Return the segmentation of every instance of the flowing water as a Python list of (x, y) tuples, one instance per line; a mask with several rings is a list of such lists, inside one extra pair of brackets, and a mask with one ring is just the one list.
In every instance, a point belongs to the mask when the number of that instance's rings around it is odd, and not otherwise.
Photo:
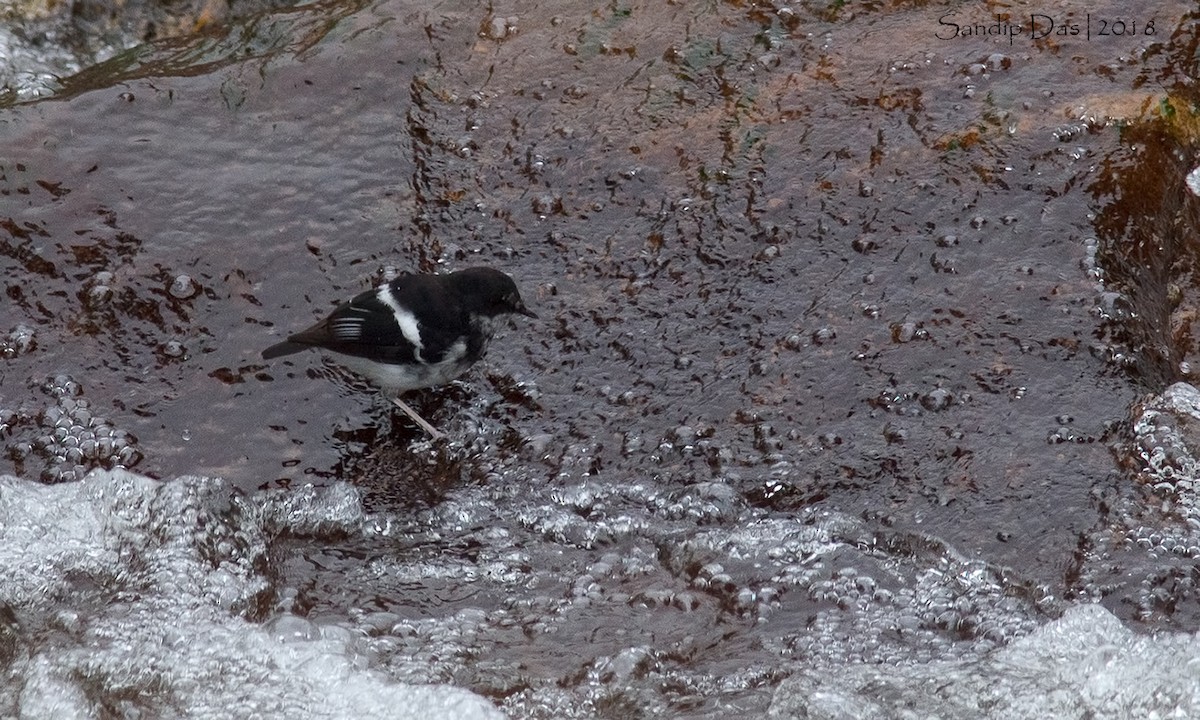
[[(4, 714), (34, 716), (43, 705), (77, 717), (217, 716), (234, 701), (265, 716), (486, 715), (495, 707), (514, 717), (1116, 717), (1199, 713), (1189, 643), (1200, 619), (1200, 535), (1193, 433), (1193, 240), (1200, 215), (1184, 180), (1197, 164), (1197, 17), (1188, 3), (1161, 3), (1152, 11), (1053, 3), (1026, 14), (896, 3), (421, 3), (325, 1), (260, 12), (132, 48), (75, 75), (12, 93), (0, 116), (0, 422), (4, 569)], [(485, 360), (454, 385), (411, 394), (411, 404), (451, 438), (436, 445), (363, 383), (313, 352), (264, 363), (260, 350), (397, 270), (444, 271), (478, 263), (511, 273), (538, 318), (504, 322)]]

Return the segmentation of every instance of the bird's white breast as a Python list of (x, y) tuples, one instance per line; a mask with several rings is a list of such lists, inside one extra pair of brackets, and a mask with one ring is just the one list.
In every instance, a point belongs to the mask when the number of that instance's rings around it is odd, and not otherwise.
[(427, 364), (422, 362), (415, 363), (393, 364), (380, 362), (360, 357), (335, 353), (330, 356), (337, 363), (363, 376), (384, 390), (396, 393), (443, 384), (458, 377), (469, 368), (471, 363), (463, 361), (467, 351), (466, 343), (461, 340), (450, 346), (441, 362)]

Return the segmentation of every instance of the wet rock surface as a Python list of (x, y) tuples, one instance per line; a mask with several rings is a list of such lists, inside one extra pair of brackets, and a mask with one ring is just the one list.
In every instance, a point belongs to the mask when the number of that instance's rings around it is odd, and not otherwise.
[[(1183, 3), (1155, 9), (1155, 32), (1100, 38), (945, 36), (944, 10), (672, 4), (447, 9), (383, 2), (310, 4), (182, 43), (147, 45), (66, 82), (63, 99), (10, 107), (0, 114), (0, 265), (9, 313), (0, 317), (0, 427), (10, 471), (49, 482), (76, 479), (92, 467), (131, 467), (154, 476), (219, 475), (245, 490), (350, 480), (392, 524), (378, 537), (311, 543), (299, 530), (283, 570), (297, 614), (351, 614), (398, 675), (462, 683), (531, 718), (553, 706), (620, 715), (621, 704), (699, 716), (732, 704), (766, 708), (781, 677), (805, 663), (917, 662), (980, 657), (1062, 612), (1062, 599), (1098, 600), (1126, 621), (1195, 630), (1195, 592), (1143, 589), (1188, 582), (1186, 529), (1168, 563), (1136, 527), (1177, 523), (1172, 513), (1154, 513), (1138, 479), (1159, 442), (1130, 429), (1145, 396), (1189, 375), (1191, 298), (1187, 233), (1196, 227), (1196, 198), (1183, 191), (1194, 141), (1192, 17)], [(358, 380), (312, 353), (268, 365), (259, 351), (397, 269), (428, 271), (488, 263), (513, 275), (540, 320), (507, 323), (484, 361), (458, 384), (413, 395), (412, 404), (453, 439), (435, 446)], [(1183, 509), (1192, 486), (1164, 490)]]

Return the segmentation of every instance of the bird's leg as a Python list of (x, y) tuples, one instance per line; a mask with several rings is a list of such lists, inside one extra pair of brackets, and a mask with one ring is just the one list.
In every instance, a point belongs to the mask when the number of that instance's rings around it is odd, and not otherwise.
[(428, 433), (432, 440), (436, 441), (442, 439), (446, 436), (421, 417), (410, 407), (397, 396), (388, 395), (389, 399), (410, 418), (424, 430)]

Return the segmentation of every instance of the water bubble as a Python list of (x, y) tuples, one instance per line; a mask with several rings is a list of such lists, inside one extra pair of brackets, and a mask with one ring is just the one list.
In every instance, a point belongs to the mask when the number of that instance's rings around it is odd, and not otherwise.
[(783, 446), (783, 438), (777, 436), (774, 426), (769, 423), (759, 423), (754, 428), (755, 439), (754, 440), (754, 447), (761, 452), (767, 453), (780, 450)]
[(836, 332), (832, 327), (826, 326), (817, 329), (812, 332), (811, 337), (814, 344), (823, 345), (837, 338)]
[(993, 70), (1006, 70), (1010, 68), (1012, 64), (1012, 59), (1002, 53), (994, 53), (988, 57), (986, 61), (987, 67)]
[(760, 65), (765, 68), (772, 68), (777, 67), (780, 63), (780, 57), (775, 53), (769, 52), (759, 56), (757, 60)]
[(563, 214), (564, 210), (561, 196), (545, 194), (534, 197), (531, 202), (532, 208), (535, 213), (543, 218), (551, 214)]
[(954, 395), (944, 388), (936, 388), (921, 397), (920, 402), (925, 409), (932, 411), (940, 411), (949, 407), (954, 402)]
[(824, 448), (829, 449), (841, 445), (844, 441), (837, 433), (827, 432), (818, 436), (818, 440)]
[(120, 448), (117, 454), (117, 459), (121, 465), (127, 468), (133, 467), (137, 463), (140, 454), (132, 447), (126, 444)]
[(1194, 195), (1200, 196), (1200, 165), (1191, 171), (1186, 177), (1186, 184), (1190, 192)]
[(1074, 123), (1058, 127), (1052, 132), (1052, 136), (1059, 142), (1067, 142), (1087, 132), (1086, 124), (1080, 123)]
[(906, 343), (912, 341), (916, 337), (918, 328), (914, 322), (905, 322), (903, 323), (894, 323), (891, 327), (893, 341), (899, 343)]
[(64, 398), (78, 395), (80, 391), (80, 386), (68, 375), (64, 374), (60, 374), (47, 379), (43, 386), (43, 390), (48, 394), (56, 398)]
[(680, 425), (673, 430), (674, 441), (682, 445), (689, 445), (695, 441), (697, 434), (694, 427), (687, 425)]
[(89, 307), (96, 307), (104, 305), (111, 300), (113, 293), (111, 287), (105, 284), (96, 283), (92, 285), (88, 288), (85, 300), (85, 304)]
[(173, 281), (168, 290), (171, 295), (178, 299), (185, 300), (195, 296), (198, 291), (196, 284), (190, 276), (185, 274), (179, 274)]
[(644, 446), (644, 439), (640, 436), (626, 433), (624, 437), (623, 448), (623, 453), (627, 456), (641, 451)]
[(1112, 291), (1104, 291), (1098, 296), (1095, 302), (1096, 309), (1100, 316), (1105, 319), (1120, 320), (1128, 318), (1133, 314), (1129, 301), (1120, 293)]
[(486, 18), (480, 31), (480, 35), (494, 40), (504, 40), (517, 32), (519, 16), (511, 16), (503, 17), (494, 15)]
[(183, 357), (186, 353), (186, 349), (182, 343), (176, 340), (170, 340), (162, 345), (161, 350), (162, 354), (168, 358), (175, 359)]
[(4, 338), (0, 339), (0, 354), (7, 358), (11, 358), (28, 352), (36, 347), (34, 330), (25, 324), (19, 324)]
[(855, 251), (863, 254), (867, 254), (878, 249), (879, 245), (871, 235), (856, 237), (852, 242), (852, 247)]

